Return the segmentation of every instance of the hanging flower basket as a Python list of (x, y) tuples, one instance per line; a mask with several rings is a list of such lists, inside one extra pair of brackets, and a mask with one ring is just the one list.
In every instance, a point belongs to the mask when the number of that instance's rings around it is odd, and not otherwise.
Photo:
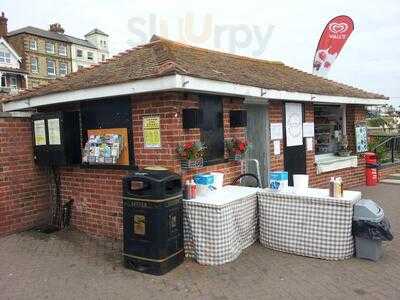
[(199, 141), (195, 141), (197, 142), (190, 142), (183, 145), (178, 145), (177, 150), (178, 158), (180, 159), (181, 163), (181, 168), (186, 170), (190, 169), (199, 168), (203, 167), (204, 163), (203, 159), (206, 149), (205, 145)]
[(249, 145), (246, 141), (241, 141), (237, 139), (227, 139), (229, 140), (225, 140), (225, 147), (227, 151), (229, 160), (234, 161), (240, 161), (244, 159), (245, 154), (248, 149)]
[(203, 167), (204, 163), (203, 158), (197, 158), (199, 159), (181, 160), (181, 168), (187, 170), (198, 168), (199, 168)]

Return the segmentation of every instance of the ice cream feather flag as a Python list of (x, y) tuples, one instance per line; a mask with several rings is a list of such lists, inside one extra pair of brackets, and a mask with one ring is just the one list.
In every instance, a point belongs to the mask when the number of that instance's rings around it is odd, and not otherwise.
[(315, 54), (313, 65), (313, 75), (326, 76), (330, 69), (332, 65), (338, 56), (344, 45), (354, 29), (354, 25), (353, 21), (350, 17), (342, 15), (334, 18), (329, 21), (324, 30), (319, 41)]

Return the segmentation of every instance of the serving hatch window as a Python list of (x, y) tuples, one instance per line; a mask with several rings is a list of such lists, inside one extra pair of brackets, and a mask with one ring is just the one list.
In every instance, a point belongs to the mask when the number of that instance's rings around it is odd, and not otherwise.
[(315, 139), (315, 150), (316, 154), (323, 154), (332, 153), (334, 154), (338, 152), (340, 143), (344, 135), (346, 135), (345, 128), (345, 107), (338, 105), (315, 105), (314, 108)]

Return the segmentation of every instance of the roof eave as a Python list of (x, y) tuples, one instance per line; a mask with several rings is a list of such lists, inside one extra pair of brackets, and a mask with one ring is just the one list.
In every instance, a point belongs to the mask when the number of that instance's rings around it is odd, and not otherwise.
[(237, 84), (177, 74), (166, 76), (151, 78), (110, 85), (101, 86), (78, 90), (56, 93), (33, 97), (29, 97), (3, 103), (3, 111), (16, 111), (30, 109), (38, 107), (80, 101), (86, 101), (110, 97), (154, 92), (169, 91), (187, 91), (242, 97), (248, 99), (260, 99), (260, 103), (270, 100), (292, 101), (318, 103), (336, 104), (377, 105), (382, 105), (387, 104), (389, 100), (374, 98), (373, 99), (365, 98), (348, 97), (327, 95), (319, 95), (296, 92), (281, 91)]

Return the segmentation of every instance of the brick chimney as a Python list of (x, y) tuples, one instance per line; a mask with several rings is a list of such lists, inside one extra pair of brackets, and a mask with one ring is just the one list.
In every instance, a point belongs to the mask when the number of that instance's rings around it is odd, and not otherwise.
[(6, 16), (5, 15), (3, 11), (1, 14), (0, 21), (0, 37), (2, 37), (6, 38), (7, 36), (8, 31), (7, 27), (7, 23), (8, 19), (4, 17)]
[(59, 23), (53, 23), (55, 24), (50, 24), (50, 28), (49, 31), (61, 34), (64, 34), (65, 31), (64, 30)]

